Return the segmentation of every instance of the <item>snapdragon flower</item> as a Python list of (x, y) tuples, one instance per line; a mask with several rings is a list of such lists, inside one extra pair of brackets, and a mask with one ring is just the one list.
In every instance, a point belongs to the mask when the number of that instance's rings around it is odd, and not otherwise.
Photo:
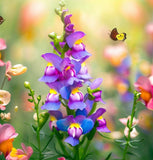
[(59, 130), (68, 132), (69, 136), (65, 139), (65, 143), (66, 142), (72, 145), (73, 146), (75, 146), (79, 144), (79, 140), (80, 136), (89, 132), (93, 127), (94, 126), (94, 122), (90, 119), (85, 117), (85, 116), (80, 115), (75, 117), (75, 118), (71, 115), (65, 118), (66, 119), (61, 119), (56, 122), (57, 126), (57, 127)]

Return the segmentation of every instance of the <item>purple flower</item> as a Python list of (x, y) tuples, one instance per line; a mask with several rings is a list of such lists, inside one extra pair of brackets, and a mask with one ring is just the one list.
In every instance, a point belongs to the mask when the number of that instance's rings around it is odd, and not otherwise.
[(49, 110), (58, 110), (60, 107), (61, 102), (59, 100), (59, 94), (55, 91), (57, 90), (51, 89), (50, 88), (50, 93), (47, 95), (45, 103), (41, 108), (42, 110), (46, 110), (44, 109)]
[(85, 46), (82, 42), (81, 37), (82, 39), (85, 35), (85, 33), (80, 31), (77, 31), (73, 33), (66, 37), (66, 41), (68, 45), (71, 49), (71, 53), (72, 57), (76, 59), (82, 61), (80, 62), (84, 62), (91, 54), (89, 53), (85, 50)]
[(94, 123), (91, 119), (87, 118), (84, 116), (80, 115), (75, 117), (75, 118), (71, 115), (67, 117), (67, 118), (59, 120), (56, 122), (57, 126), (58, 129), (62, 131), (67, 131), (69, 135), (65, 140), (65, 142), (66, 142), (72, 145), (73, 146), (75, 146), (79, 144), (79, 139), (82, 134), (86, 134), (87, 133), (93, 128), (94, 124)]
[(98, 121), (98, 125), (97, 129), (96, 127), (97, 131), (102, 132), (109, 132), (111, 131), (107, 128), (106, 124), (106, 120), (102, 117), (103, 113), (104, 113), (107, 111), (103, 108), (99, 108), (96, 112), (88, 117), (89, 118), (91, 118), (95, 123), (96, 119)]
[(63, 116), (61, 112), (59, 111), (49, 111), (50, 117), (50, 119), (49, 126), (52, 131), (53, 127), (55, 127), (57, 129), (56, 121), (63, 118)]
[(49, 83), (54, 82), (58, 79), (59, 75), (58, 70), (50, 63), (49, 62), (45, 70), (44, 76), (39, 79), (39, 81), (48, 82)]
[(82, 92), (77, 89), (79, 88), (74, 88), (71, 93), (69, 98), (68, 107), (71, 109), (78, 109), (83, 110), (86, 106), (87, 105), (83, 102), (84, 98), (83, 93)]
[(76, 76), (79, 72), (81, 68), (81, 66), (80, 62), (78, 62), (72, 59), (71, 61), (69, 57), (68, 59), (68, 57), (63, 59), (56, 55), (52, 53), (47, 53), (42, 55), (43, 58), (50, 63), (52, 63), (55, 68), (58, 72), (58, 75), (56, 81), (50, 82), (46, 82), (46, 83), (49, 87), (57, 90), (58, 91), (63, 87), (65, 86), (72, 85), (76, 82), (78, 82), (83, 81), (80, 79), (76, 77), (78, 76)]
[(102, 93), (102, 92), (103, 91), (98, 88), (101, 84), (103, 80), (101, 79), (103, 78), (98, 78), (94, 80), (90, 85), (90, 93), (91, 91), (90, 95), (91, 93), (93, 97), (94, 95), (94, 101), (96, 102), (100, 102), (105, 103), (102, 99), (101, 97)]

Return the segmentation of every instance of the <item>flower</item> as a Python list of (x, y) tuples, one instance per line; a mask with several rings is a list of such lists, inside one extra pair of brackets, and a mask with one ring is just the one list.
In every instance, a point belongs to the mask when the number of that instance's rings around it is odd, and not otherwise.
[[(129, 128), (127, 126), (128, 119), (130, 122), (131, 116), (126, 117), (128, 118), (123, 118), (119, 119), (120, 122), (126, 126), (124, 130), (124, 134), (127, 138), (129, 133)], [(130, 133), (130, 137), (133, 138), (135, 138), (138, 134), (137, 130), (136, 130), (134, 126), (132, 130)], [(133, 118), (133, 121), (132, 126), (133, 126), (137, 125), (139, 122), (139, 120), (135, 118)]]
[(61, 102), (59, 100), (59, 95), (57, 91), (53, 89), (50, 89), (50, 93), (47, 95), (45, 103), (41, 108), (42, 110), (46, 109), (47, 110), (58, 110), (60, 107)]
[(13, 147), (12, 143), (14, 139), (14, 138), (18, 136), (18, 133), (16, 133), (14, 127), (11, 125), (6, 123), (6, 124), (1, 125), (0, 123), (0, 152), (1, 152), (3, 153), (5, 157), (9, 154)]
[(61, 157), (56, 159), (60, 160), (65, 160), (65, 158), (63, 157)]
[(57, 128), (56, 122), (58, 122), (56, 121), (63, 118), (63, 117), (62, 113), (59, 111), (49, 111), (50, 117), (50, 119), (49, 126), (52, 131), (53, 127)]
[(102, 78), (98, 78), (94, 80), (90, 85), (90, 87), (88, 87), (89, 96), (90, 94), (92, 98), (93, 96), (93, 98), (95, 102), (99, 102), (106, 103), (102, 100), (101, 96), (102, 94), (102, 90), (99, 89), (99, 87), (101, 84), (103, 80)]
[(147, 108), (151, 110), (153, 110), (153, 75), (149, 77), (147, 77), (143, 76), (139, 77), (137, 81), (134, 85), (137, 90), (141, 93), (140, 98), (144, 103)]
[(98, 123), (98, 127), (96, 129), (98, 130), (96, 131), (103, 132), (109, 133), (111, 131), (107, 128), (106, 124), (106, 120), (102, 117), (103, 116), (101, 115), (107, 111), (103, 108), (99, 108), (96, 112), (88, 117), (89, 118), (93, 120), (95, 122), (97, 119)]
[(94, 124), (94, 123), (91, 119), (84, 117), (86, 116), (79, 115), (74, 118), (72, 115), (69, 116), (64, 119), (61, 119), (56, 122), (57, 128), (62, 131), (67, 131), (69, 135), (65, 140), (65, 142), (66, 142), (72, 145), (73, 146), (75, 146), (79, 144), (79, 139), (82, 134), (86, 134), (87, 133), (93, 128)]
[(33, 149), (29, 146), (27, 147), (22, 143), (21, 142), (22, 150), (21, 149), (17, 149), (13, 148), (12, 149), (10, 153), (6, 158), (6, 160), (28, 160), (31, 156), (33, 152)]
[(6, 69), (5, 74), (8, 79), (8, 81), (10, 81), (12, 77), (10, 76), (15, 76), (20, 75), (26, 72), (27, 71), (27, 67), (26, 67), (21, 64), (17, 64), (12, 67), (11, 62), (9, 61), (7, 62), (6, 63)]
[(10, 102), (11, 95), (8, 91), (2, 90), (0, 90), (0, 110), (5, 110), (5, 106)]
[(6, 49), (7, 47), (6, 43), (4, 39), (0, 38), (0, 51)]
[(71, 109), (78, 109), (83, 110), (86, 106), (87, 105), (83, 102), (84, 98), (83, 93), (82, 92), (77, 89), (79, 88), (74, 88), (71, 93), (69, 98), (68, 107)]
[(7, 121), (11, 119), (11, 113), (10, 112), (8, 113), (0, 113), (0, 116), (2, 120), (7, 120)]

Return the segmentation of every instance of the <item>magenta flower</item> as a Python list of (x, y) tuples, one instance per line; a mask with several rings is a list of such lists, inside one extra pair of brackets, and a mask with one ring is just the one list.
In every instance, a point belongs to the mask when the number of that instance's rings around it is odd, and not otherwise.
[(31, 156), (33, 152), (33, 150), (30, 146), (26, 147), (22, 142), (21, 147), (22, 145), (22, 149), (23, 150), (19, 149), (12, 148), (12, 150), (8, 156), (7, 155), (6, 160), (29, 160), (29, 159)]
[(67, 160), (63, 157), (59, 157), (61, 158), (58, 158), (58, 160)]
[(148, 77), (150, 78), (142, 76), (138, 78), (137, 82), (134, 84), (136, 89), (141, 93), (140, 97), (142, 101), (143, 101), (145, 105), (148, 109), (153, 110), (153, 74), (152, 76)]
[(91, 119), (87, 118), (84, 116), (80, 115), (75, 117), (75, 118), (71, 115), (65, 118), (66, 119), (61, 119), (56, 122), (57, 126), (57, 127), (59, 130), (68, 132), (69, 136), (65, 139), (65, 143), (66, 142), (72, 145), (73, 146), (75, 146), (79, 144), (79, 139), (82, 134), (86, 134), (87, 133), (93, 128), (94, 124), (94, 123)]
[(5, 157), (9, 154), (12, 149), (13, 145), (12, 143), (14, 139), (14, 138), (18, 136), (18, 133), (16, 133), (14, 127), (9, 124), (5, 124), (1, 125), (0, 123), (0, 152), (1, 152), (3, 153)]

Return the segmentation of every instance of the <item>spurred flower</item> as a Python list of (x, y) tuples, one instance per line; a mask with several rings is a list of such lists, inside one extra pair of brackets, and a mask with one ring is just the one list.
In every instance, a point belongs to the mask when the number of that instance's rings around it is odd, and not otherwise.
[(5, 157), (9, 154), (13, 147), (12, 143), (14, 139), (14, 138), (18, 136), (18, 133), (16, 133), (14, 127), (9, 124), (5, 124), (1, 125), (0, 123), (0, 152), (1, 152), (3, 153)]
[(56, 90), (52, 89), (50, 89), (50, 93), (47, 95), (45, 103), (41, 108), (41, 109), (45, 110), (43, 109), (50, 110), (58, 110), (60, 107), (61, 102), (59, 100), (59, 94)]
[(153, 110), (153, 74), (152, 76), (148, 77), (150, 78), (142, 76), (138, 78), (137, 82), (134, 84), (136, 89), (139, 91), (140, 91), (141, 95), (140, 96), (141, 100), (143, 101), (145, 105), (148, 109)]
[(12, 149), (10, 153), (6, 158), (6, 160), (29, 160), (29, 159), (31, 156), (33, 152), (33, 150), (30, 146), (26, 147), (22, 142), (21, 147), (22, 145), (22, 151), (21, 149), (17, 149), (13, 148)]
[(87, 133), (93, 128), (94, 124), (94, 123), (91, 119), (87, 118), (84, 116), (80, 115), (75, 117), (75, 118), (71, 115), (65, 118), (66, 119), (61, 119), (56, 122), (57, 126), (58, 129), (62, 131), (67, 131), (69, 135), (65, 140), (65, 142), (66, 142), (72, 145), (73, 146), (77, 146), (75, 145), (79, 144), (79, 139), (82, 134), (86, 134)]

